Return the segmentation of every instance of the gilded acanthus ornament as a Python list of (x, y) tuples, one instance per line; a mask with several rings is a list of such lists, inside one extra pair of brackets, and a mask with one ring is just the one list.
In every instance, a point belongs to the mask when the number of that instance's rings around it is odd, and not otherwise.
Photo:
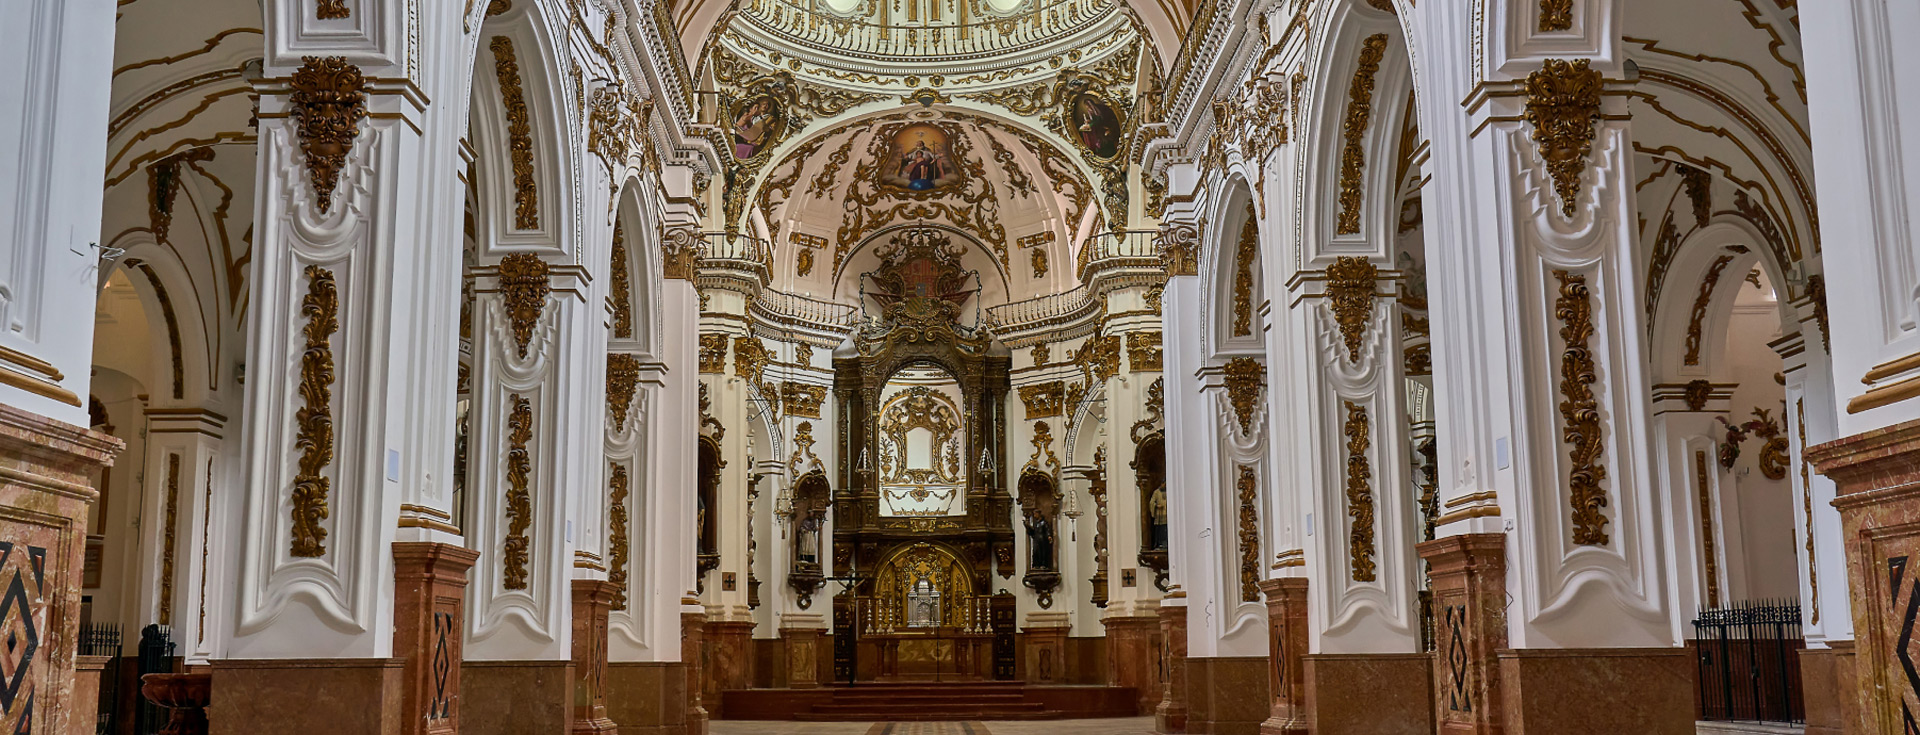
[(1523, 117), (1533, 127), (1532, 137), (1545, 161), (1566, 217), (1574, 217), (1581, 189), (1581, 178), (1588, 166), (1600, 114), (1602, 77), (1599, 71), (1591, 69), (1589, 59), (1573, 60), (1548, 59), (1541, 70), (1529, 74), (1526, 83), (1528, 98)]
[[(771, 361), (771, 354), (758, 337), (738, 337), (733, 340), (734, 356), (734, 375), (743, 378), (749, 386), (760, 389), (763, 383), (765, 366)], [(773, 395), (763, 395), (767, 392), (762, 389), (763, 396), (770, 399), (778, 398)]]
[[(1814, 519), (1813, 500), (1808, 463), (1802, 455), (1800, 459), (1800, 483), (1803, 493), (1803, 518), (1805, 523), (1804, 546), (1807, 553), (1807, 564), (1810, 593), (1809, 599), (1820, 600), (1819, 594), (1813, 523)], [(1804, 456), (1805, 448), (1809, 446), (1805, 420), (1804, 398), (1796, 398), (1795, 413), (1799, 443)], [(1812, 605), (1812, 623), (1818, 625), (1820, 616), (1820, 604)]]
[(1364, 136), (1370, 121), (1375, 80), (1388, 42), (1388, 34), (1376, 34), (1366, 39), (1361, 49), (1356, 70), (1350, 83), (1348, 104), (1343, 125), (1343, 144), (1339, 185), (1340, 210), (1337, 219), (1336, 234), (1343, 235), (1359, 234), (1362, 199), (1362, 176), (1365, 164)]
[(670, 280), (692, 280), (696, 277), (700, 251), (701, 240), (696, 230), (691, 227), (669, 227), (662, 230), (663, 278)]
[(496, 74), (508, 124), (509, 147), (515, 194), (515, 229), (530, 230), (539, 229), (538, 195), (535, 174), (532, 132), (527, 106), (521, 84), (521, 79), (512, 41), (504, 36), (494, 36), (489, 44), (494, 56)]
[(1062, 381), (1053, 381), (1046, 383), (1018, 386), (1017, 390), (1025, 408), (1025, 416), (1029, 420), (1062, 416), (1065, 398), (1065, 387)]
[(821, 418), (821, 410), (827, 391), (827, 386), (805, 384), (792, 382), (783, 382), (780, 388), (781, 400), (787, 415), (795, 417)]
[(1199, 247), (1199, 229), (1193, 224), (1175, 222), (1163, 223), (1156, 239), (1162, 264), (1167, 276), (1172, 277), (1197, 275)]
[(1560, 32), (1572, 30), (1572, 20), (1573, 0), (1539, 0), (1539, 17), (1537, 27), (1540, 32)]
[(1610, 503), (1601, 482), (1607, 478), (1607, 468), (1599, 462), (1604, 446), (1599, 408), (1591, 387), (1597, 380), (1595, 361), (1588, 343), (1595, 330), (1591, 313), (1591, 299), (1586, 277), (1555, 269), (1553, 274), (1560, 284), (1554, 312), (1561, 325), (1560, 334), (1565, 346), (1561, 362), (1560, 411), (1563, 420), (1562, 437), (1570, 452), (1569, 487), (1574, 543), (1580, 545), (1608, 545), (1610, 538), (1605, 526), (1609, 522), (1602, 509)]
[(1696, 227), (1706, 227), (1712, 215), (1712, 175), (1708, 171), (1690, 166), (1680, 165), (1677, 170), (1682, 179), (1683, 189), (1690, 202)]
[(1343, 401), (1346, 413), (1343, 432), (1347, 439), (1347, 468), (1345, 490), (1351, 524), (1350, 530), (1351, 580), (1361, 582), (1370, 582), (1376, 580), (1375, 547), (1375, 513), (1373, 496), (1370, 485), (1371, 478), (1370, 461), (1367, 454), (1370, 447), (1370, 419), (1365, 407), (1349, 401)]
[(320, 523), (329, 517), (330, 479), (323, 474), (334, 455), (333, 420), (331, 410), (331, 388), (335, 380), (335, 365), (329, 340), (338, 329), (338, 297), (333, 272), (316, 265), (308, 265), (305, 271), (309, 287), (300, 309), (308, 321), (304, 328), (305, 344), (301, 357), (300, 394), (304, 405), (293, 416), (297, 427), (294, 447), (300, 452), (292, 493), (292, 540), (290, 554), (295, 557), (318, 557), (324, 555), (327, 531)]
[(639, 378), (640, 366), (638, 358), (632, 354), (620, 353), (608, 354), (606, 380), (607, 408), (616, 433), (624, 432)]
[(723, 334), (702, 334), (699, 338), (700, 345), (699, 356), (699, 372), (706, 374), (723, 374), (724, 370), (728, 344), (728, 336)]
[(530, 253), (514, 253), (503, 257), (498, 268), (499, 285), (509, 324), (515, 339), (518, 356), (524, 359), (551, 292), (548, 265), (537, 255)]
[(1154, 331), (1136, 331), (1127, 334), (1127, 348), (1128, 358), (1133, 372), (1160, 372), (1163, 368), (1162, 332)]
[(291, 77), (290, 114), (298, 123), (298, 134), (316, 199), (316, 208), (323, 214), (330, 211), (331, 199), (362, 121), (366, 116), (366, 81), (360, 68), (337, 56), (309, 57)]
[(345, 19), (351, 17), (351, 11), (342, 0), (317, 0), (316, 18), (321, 20), (336, 19)]
[(1266, 372), (1264, 364), (1253, 358), (1236, 356), (1224, 365), (1225, 384), (1229, 402), (1235, 413), (1235, 417), (1243, 433), (1251, 433), (1254, 410), (1264, 388)]
[(1712, 297), (1723, 272), (1734, 259), (1735, 255), (1727, 254), (1718, 257), (1709, 267), (1702, 280), (1693, 303), (1684, 343), (1685, 348), (1683, 360), (1684, 364), (1690, 366), (1699, 364), (1703, 338), (1704, 321), (1708, 313)]
[(1254, 307), (1251, 295), (1255, 284), (1255, 269), (1259, 252), (1259, 236), (1257, 222), (1252, 205), (1248, 203), (1235, 255), (1235, 274), (1233, 284), (1232, 336), (1251, 336)]
[(178, 504), (181, 455), (168, 452), (168, 467), (166, 480), (167, 494), (163, 540), (162, 573), (159, 598), (158, 622), (162, 625), (171, 625), (173, 603), (173, 587), (176, 539), (175, 531), (178, 527)]
[(532, 518), (530, 483), (531, 466), (528, 445), (532, 438), (533, 417), (529, 400), (517, 394), (511, 394), (507, 428), (508, 449), (506, 459), (507, 487), (505, 509), (507, 528), (503, 554), (504, 588), (508, 590), (523, 590), (528, 588), (528, 572), (530, 541), (527, 534)]
[(1349, 361), (1358, 363), (1364, 338), (1373, 314), (1378, 268), (1364, 257), (1341, 256), (1327, 269), (1327, 299), (1346, 348)]
[(609, 298), (612, 302), (613, 320), (613, 337), (623, 339), (630, 339), (633, 335), (633, 318), (629, 256), (625, 246), (623, 229), (620, 222), (616, 221), (613, 234), (612, 253), (610, 260), (611, 282)]
[(616, 586), (611, 609), (616, 610), (628, 609), (628, 569), (630, 553), (628, 497), (630, 493), (630, 481), (628, 469), (620, 463), (609, 463), (608, 525), (609, 552), (608, 569), (608, 581)]
[(1238, 506), (1238, 519), (1237, 530), (1240, 556), (1239, 571), (1241, 593), (1240, 597), (1242, 602), (1257, 602), (1261, 600), (1259, 587), (1260, 577), (1261, 541), (1258, 523), (1258, 504), (1259, 500), (1257, 474), (1253, 468), (1245, 465), (1237, 465), (1238, 477), (1236, 483)]

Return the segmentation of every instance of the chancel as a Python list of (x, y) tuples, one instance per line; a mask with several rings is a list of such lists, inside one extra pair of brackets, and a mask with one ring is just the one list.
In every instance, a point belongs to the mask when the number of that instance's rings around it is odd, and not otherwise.
[(0, 633), (0, 733), (539, 735), (872, 734), (1599, 735), (1920, 733), (1914, 628), (1920, 616), (1920, 412), (1920, 115), (1920, 1), (1900, 0), (66, 0), (14, 3), (0, 38), (15, 71), (0, 83)]

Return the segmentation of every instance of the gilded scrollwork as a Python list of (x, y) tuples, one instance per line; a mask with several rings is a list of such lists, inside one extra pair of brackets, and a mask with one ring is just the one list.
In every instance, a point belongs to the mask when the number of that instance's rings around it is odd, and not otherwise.
[(1340, 332), (1350, 362), (1359, 362), (1365, 335), (1373, 316), (1378, 268), (1365, 257), (1339, 256), (1327, 271), (1326, 298)]
[(327, 531), (321, 524), (329, 515), (330, 479), (323, 474), (334, 455), (332, 388), (335, 381), (335, 365), (330, 339), (339, 330), (337, 289), (333, 272), (316, 265), (308, 265), (305, 271), (309, 286), (301, 310), (307, 321), (303, 330), (305, 343), (301, 356), (300, 394), (304, 405), (294, 415), (297, 430), (294, 447), (300, 452), (292, 493), (292, 556), (310, 558), (325, 555)]
[(1193, 224), (1181, 222), (1163, 222), (1156, 239), (1163, 268), (1169, 277), (1198, 275), (1199, 228)]
[(638, 358), (631, 354), (614, 353), (608, 355), (606, 372), (607, 409), (616, 433), (624, 432), (639, 380), (640, 366)]
[(538, 193), (534, 162), (534, 148), (531, 124), (514, 47), (510, 38), (495, 35), (489, 44), (494, 56), (496, 74), (508, 125), (508, 140), (514, 187), (515, 209), (515, 228), (522, 230), (539, 229)]
[(1540, 32), (1564, 32), (1572, 29), (1573, 0), (1539, 0), (1539, 14), (1537, 27)]
[(1375, 34), (1366, 39), (1360, 51), (1358, 65), (1350, 84), (1348, 104), (1343, 124), (1343, 140), (1339, 185), (1340, 209), (1336, 226), (1336, 234), (1343, 235), (1359, 234), (1363, 188), (1362, 179), (1365, 163), (1364, 137), (1370, 122), (1375, 81), (1389, 38), (1387, 34)]
[(1233, 284), (1232, 326), (1233, 337), (1251, 336), (1254, 310), (1253, 291), (1255, 284), (1255, 270), (1259, 253), (1259, 235), (1257, 221), (1251, 204), (1248, 204), (1235, 253), (1235, 272)]
[(723, 334), (700, 334), (699, 339), (700, 346), (699, 353), (699, 372), (705, 374), (722, 374), (725, 370), (725, 362), (728, 349), (728, 336)]
[(787, 415), (795, 417), (821, 418), (821, 409), (828, 389), (824, 386), (789, 382), (782, 382), (780, 390), (781, 400)]
[(1147, 399), (1143, 407), (1143, 417), (1130, 426), (1129, 437), (1136, 446), (1164, 424), (1165, 390), (1165, 377), (1156, 377), (1147, 390)]
[(1223, 369), (1228, 400), (1242, 433), (1251, 433), (1255, 409), (1264, 389), (1267, 368), (1260, 361), (1247, 357), (1237, 357), (1228, 361)]
[(1559, 295), (1555, 303), (1555, 316), (1561, 324), (1560, 335), (1565, 347), (1561, 358), (1560, 411), (1563, 420), (1562, 439), (1569, 448), (1570, 460), (1569, 489), (1574, 543), (1578, 545), (1606, 545), (1611, 541), (1605, 526), (1609, 521), (1602, 509), (1610, 503), (1601, 482), (1607, 478), (1607, 468), (1598, 462), (1605, 446), (1598, 404), (1591, 387), (1597, 381), (1596, 366), (1589, 342), (1595, 330), (1591, 313), (1591, 298), (1586, 276), (1555, 269), (1553, 275), (1559, 283)]
[(1240, 595), (1241, 602), (1259, 602), (1261, 598), (1259, 587), (1261, 579), (1261, 542), (1258, 518), (1258, 505), (1259, 501), (1257, 475), (1253, 467), (1237, 464), (1238, 476), (1236, 483), (1238, 506), (1237, 532), (1240, 557), (1239, 563)]
[(1065, 384), (1061, 381), (1052, 381), (1046, 383), (1018, 386), (1017, 390), (1025, 408), (1025, 415), (1028, 420), (1058, 417), (1063, 414), (1065, 397)]
[(630, 493), (630, 479), (627, 467), (616, 462), (609, 464), (608, 529), (609, 548), (608, 579), (615, 587), (611, 610), (626, 610), (628, 605), (628, 570), (630, 554), (628, 497)]
[(1367, 454), (1371, 444), (1370, 419), (1365, 407), (1350, 401), (1343, 401), (1346, 414), (1343, 431), (1346, 438), (1347, 464), (1345, 492), (1351, 524), (1350, 533), (1351, 579), (1357, 582), (1374, 582), (1377, 575), (1375, 559), (1375, 512), (1371, 481), (1370, 461)]
[(681, 280), (690, 281), (695, 280), (702, 241), (693, 227), (666, 227), (661, 231), (662, 264), (663, 278), (670, 280)]
[[(1811, 600), (1820, 600), (1817, 573), (1817, 559), (1815, 555), (1813, 492), (1810, 480), (1809, 465), (1804, 456), (1805, 449), (1809, 446), (1806, 428), (1804, 398), (1796, 398), (1795, 412), (1798, 437), (1802, 455), (1800, 459), (1800, 481), (1803, 497), (1803, 517), (1805, 524), (1804, 547), (1807, 553), (1807, 566)], [(1810, 623), (1819, 625), (1821, 604), (1813, 604)]]
[(291, 78), (290, 113), (298, 123), (298, 134), (316, 199), (316, 209), (323, 214), (330, 211), (332, 197), (361, 123), (366, 117), (366, 79), (359, 67), (338, 56), (316, 57), (308, 56)]
[(530, 253), (513, 253), (504, 257), (498, 266), (499, 283), (509, 325), (514, 337), (518, 356), (523, 359), (527, 356), (533, 334), (544, 312), (551, 290), (548, 264), (537, 255)]
[(787, 466), (792, 477), (798, 478), (810, 471), (825, 472), (824, 464), (814, 452), (813, 447), (817, 442), (813, 434), (813, 424), (808, 421), (802, 421), (796, 427), (792, 442), (795, 448), (788, 460)]
[(507, 522), (502, 559), (504, 576), (503, 585), (506, 590), (524, 590), (528, 588), (528, 566), (530, 558), (530, 540), (527, 533), (532, 521), (532, 498), (530, 489), (531, 465), (528, 443), (532, 440), (533, 418), (530, 402), (519, 394), (511, 394), (509, 398), (511, 407), (507, 420), (506, 490), (504, 510)]
[(1127, 348), (1128, 358), (1133, 372), (1160, 372), (1163, 368), (1163, 333), (1155, 331), (1136, 331), (1127, 334)]
[(613, 320), (613, 336), (622, 339), (633, 338), (633, 318), (629, 253), (625, 246), (623, 229), (620, 222), (616, 221), (613, 234), (612, 253), (610, 260), (611, 282), (609, 298), (612, 302)]
[(1713, 294), (1724, 271), (1734, 259), (1734, 255), (1721, 255), (1711, 264), (1703, 277), (1691, 309), (1688, 326), (1684, 341), (1685, 349), (1683, 360), (1685, 365), (1691, 366), (1700, 364), (1704, 322), (1710, 307)]
[(1529, 74), (1526, 81), (1527, 100), (1523, 117), (1532, 127), (1532, 138), (1545, 162), (1561, 204), (1562, 215), (1571, 218), (1576, 210), (1581, 190), (1581, 178), (1588, 166), (1600, 113), (1602, 82), (1601, 72), (1591, 68), (1589, 59), (1566, 60), (1546, 59), (1542, 69)]

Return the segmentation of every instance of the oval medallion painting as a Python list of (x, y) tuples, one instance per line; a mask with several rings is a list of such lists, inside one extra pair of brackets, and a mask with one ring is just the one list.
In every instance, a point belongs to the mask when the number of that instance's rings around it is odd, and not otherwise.
[(959, 182), (963, 172), (954, 157), (952, 140), (948, 132), (932, 124), (920, 123), (907, 126), (894, 135), (880, 169), (880, 183), (893, 188), (916, 192), (927, 192), (947, 187)]
[(778, 101), (772, 95), (762, 95), (735, 103), (729, 117), (729, 130), (732, 140), (734, 157), (738, 160), (750, 159), (771, 147), (784, 130), (784, 116)]
[(1109, 160), (1118, 154), (1121, 142), (1121, 128), (1118, 115), (1111, 105), (1096, 95), (1084, 93), (1075, 98), (1072, 106), (1070, 118), (1074, 133), (1081, 145), (1093, 156)]

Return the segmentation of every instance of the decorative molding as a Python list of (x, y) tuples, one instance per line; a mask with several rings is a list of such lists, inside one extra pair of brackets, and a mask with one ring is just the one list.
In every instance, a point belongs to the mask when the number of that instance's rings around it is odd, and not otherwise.
[(1164, 361), (1163, 334), (1157, 331), (1136, 331), (1126, 334), (1127, 353), (1132, 372), (1158, 372), (1162, 370)]
[(498, 266), (499, 283), (511, 328), (515, 338), (518, 356), (524, 360), (527, 355), (533, 332), (541, 317), (551, 291), (548, 265), (537, 255), (530, 253), (513, 253), (504, 257)]
[(1136, 447), (1155, 431), (1155, 427), (1163, 424), (1165, 405), (1165, 382), (1164, 377), (1157, 377), (1148, 387), (1146, 400), (1143, 406), (1143, 417), (1130, 427), (1129, 436)]
[(1538, 31), (1543, 33), (1552, 32), (1563, 32), (1572, 30), (1573, 21), (1572, 17), (1573, 7), (1573, 0), (1539, 0), (1539, 6)]
[(661, 238), (663, 279), (693, 281), (697, 275), (700, 252), (700, 239), (695, 229), (691, 227), (671, 227), (662, 229)]
[(1608, 519), (1601, 510), (1610, 502), (1600, 483), (1608, 477), (1606, 467), (1598, 462), (1604, 448), (1599, 407), (1590, 386), (1597, 381), (1595, 362), (1588, 343), (1595, 330), (1592, 320), (1590, 293), (1585, 276), (1556, 269), (1553, 274), (1560, 284), (1554, 312), (1561, 324), (1560, 335), (1565, 345), (1561, 360), (1560, 409), (1563, 418), (1562, 441), (1569, 446), (1569, 487), (1574, 544), (1603, 546), (1611, 543), (1606, 527)]
[(180, 454), (168, 453), (167, 460), (165, 524), (163, 534), (162, 564), (159, 597), (158, 624), (171, 625), (173, 605), (173, 581), (175, 577), (175, 556), (181, 459)]
[[(171, 360), (172, 396), (176, 401), (184, 398), (184, 355), (178, 317), (166, 286), (150, 265), (140, 261), (129, 259), (127, 264), (140, 270), (147, 279), (161, 308), (162, 316), (167, 328)], [(41, 371), (57, 382), (65, 379), (56, 372)]]
[(503, 587), (508, 590), (528, 590), (528, 567), (530, 556), (530, 540), (527, 535), (532, 519), (531, 494), (529, 487), (531, 469), (530, 456), (527, 447), (533, 436), (533, 416), (529, 400), (516, 393), (509, 396), (511, 408), (507, 421), (508, 447), (506, 467), (507, 481), (505, 512), (508, 525), (502, 559), (504, 574)]
[(812, 421), (802, 421), (797, 425), (792, 441), (795, 448), (788, 461), (788, 468), (792, 478), (797, 479), (806, 472), (813, 471), (825, 472), (824, 465), (812, 449), (816, 442), (813, 433)]
[(1224, 365), (1225, 382), (1228, 399), (1243, 434), (1252, 433), (1252, 421), (1255, 407), (1261, 396), (1264, 387), (1266, 372), (1264, 364), (1251, 357), (1235, 357)]
[(1677, 170), (1682, 180), (1682, 187), (1689, 200), (1696, 228), (1705, 227), (1712, 217), (1712, 194), (1711, 189), (1712, 175), (1706, 170), (1684, 165), (1676, 165)]
[(772, 356), (758, 337), (737, 337), (733, 340), (734, 356), (734, 375), (746, 381), (748, 385), (761, 391), (764, 398), (777, 399), (778, 395), (770, 395), (763, 387), (765, 367), (771, 362)]
[(1258, 503), (1259, 499), (1257, 474), (1253, 468), (1246, 465), (1237, 465), (1238, 475), (1236, 482), (1238, 506), (1238, 523), (1237, 527), (1240, 556), (1239, 570), (1240, 584), (1240, 599), (1244, 602), (1257, 602), (1261, 600), (1259, 585), (1261, 578), (1261, 543), (1258, 519)]
[(1830, 328), (1824, 276), (1820, 273), (1808, 276), (1805, 289), (1806, 295), (1812, 302), (1815, 320), (1821, 335), (1823, 347), (1831, 348)]
[(631, 266), (621, 223), (616, 220), (612, 240), (610, 299), (613, 303), (613, 337), (630, 340), (633, 336), (633, 315), (631, 289)]
[(1690, 366), (1699, 365), (1703, 334), (1703, 323), (1708, 312), (1714, 290), (1723, 272), (1734, 259), (1735, 255), (1727, 254), (1718, 257), (1706, 271), (1693, 304), (1685, 339), (1684, 364)]
[(1809, 598), (1811, 613), (1811, 625), (1820, 624), (1820, 598), (1818, 584), (1814, 537), (1814, 510), (1812, 489), (1810, 480), (1809, 465), (1804, 456), (1808, 443), (1804, 412), (1804, 398), (1796, 398), (1795, 412), (1800, 451), (1802, 455), (1799, 460), (1801, 487), (1803, 495), (1803, 512), (1805, 520), (1805, 532), (1804, 547), (1807, 553), (1807, 565), (1810, 590)]
[(1720, 588), (1718, 578), (1718, 564), (1707, 454), (1704, 450), (1695, 450), (1694, 460), (1700, 520), (1700, 528), (1704, 565), (1706, 604), (1707, 608), (1718, 608), (1720, 604)]
[(1156, 238), (1159, 249), (1159, 256), (1166, 275), (1170, 277), (1185, 276), (1194, 276), (1198, 274), (1199, 228), (1189, 223), (1163, 223)]
[(338, 297), (333, 272), (316, 265), (308, 265), (305, 271), (309, 287), (300, 309), (308, 321), (303, 330), (306, 340), (301, 357), (301, 379), (299, 391), (305, 404), (294, 415), (297, 431), (294, 446), (300, 453), (292, 493), (291, 556), (307, 558), (324, 556), (327, 531), (320, 522), (329, 517), (330, 479), (323, 474), (334, 456), (334, 444), (331, 388), (335, 381), (335, 364), (329, 340), (338, 329)]
[(1360, 51), (1358, 65), (1350, 83), (1348, 104), (1343, 125), (1344, 144), (1341, 157), (1339, 188), (1340, 210), (1336, 226), (1336, 235), (1351, 235), (1361, 233), (1362, 177), (1365, 164), (1364, 137), (1370, 121), (1375, 80), (1390, 36), (1383, 33), (1368, 37)]
[(1343, 401), (1346, 412), (1343, 432), (1347, 439), (1347, 467), (1345, 491), (1351, 525), (1350, 532), (1351, 579), (1357, 582), (1371, 582), (1376, 580), (1375, 545), (1375, 511), (1372, 491), (1370, 486), (1371, 476), (1370, 462), (1367, 455), (1370, 445), (1370, 419), (1365, 407), (1350, 401)]
[(343, 0), (317, 0), (316, 18), (324, 20), (331, 19), (345, 19), (351, 17), (351, 12)]
[(606, 382), (607, 409), (616, 433), (624, 433), (639, 379), (640, 363), (636, 356), (624, 353), (614, 353), (607, 356)]
[(533, 152), (532, 130), (513, 43), (508, 37), (494, 36), (489, 44), (495, 58), (495, 69), (508, 124), (509, 147), (515, 194), (515, 228), (521, 230), (539, 229), (538, 195)]
[(700, 344), (699, 355), (699, 372), (703, 374), (723, 374), (725, 370), (725, 365), (728, 343), (728, 336), (724, 334), (700, 334), (699, 339)]
[(1107, 380), (1119, 372), (1120, 363), (1121, 341), (1119, 335), (1089, 338), (1073, 356), (1072, 360), (1080, 365), (1083, 375), (1089, 385)]
[(1063, 381), (1053, 381), (1046, 383), (1018, 386), (1019, 396), (1025, 408), (1025, 418), (1029, 420), (1061, 416), (1064, 410), (1065, 396), (1065, 387)]
[(1532, 136), (1554, 182), (1564, 217), (1573, 217), (1581, 190), (1581, 176), (1587, 168), (1600, 114), (1602, 79), (1600, 71), (1591, 69), (1589, 59), (1571, 60), (1547, 59), (1540, 70), (1530, 73), (1525, 84), (1528, 96), (1523, 117), (1533, 128)]
[(1254, 271), (1255, 260), (1259, 254), (1259, 237), (1257, 221), (1251, 204), (1248, 204), (1235, 253), (1235, 275), (1233, 285), (1232, 335), (1236, 337), (1248, 336), (1252, 334)]
[(1704, 410), (1713, 393), (1714, 387), (1712, 383), (1704, 379), (1695, 379), (1686, 384), (1683, 390), (1683, 398), (1689, 410), (1697, 412)]
[(783, 382), (780, 387), (780, 398), (786, 415), (794, 417), (821, 418), (821, 409), (827, 393), (827, 386), (814, 385), (791, 382)]
[(1366, 258), (1353, 256), (1339, 256), (1327, 270), (1326, 293), (1329, 305), (1345, 344), (1349, 361), (1358, 363), (1364, 337), (1373, 314), (1378, 268)]
[(316, 198), (316, 208), (323, 214), (330, 211), (332, 196), (362, 120), (366, 118), (366, 81), (361, 69), (340, 56), (320, 57), (309, 56), (291, 78), (290, 114), (297, 121), (302, 150)]
[(620, 463), (609, 463), (609, 503), (608, 516), (609, 562), (608, 579), (615, 587), (611, 610), (626, 610), (628, 605), (628, 568), (630, 551), (628, 498), (630, 490), (630, 481), (628, 469)]

